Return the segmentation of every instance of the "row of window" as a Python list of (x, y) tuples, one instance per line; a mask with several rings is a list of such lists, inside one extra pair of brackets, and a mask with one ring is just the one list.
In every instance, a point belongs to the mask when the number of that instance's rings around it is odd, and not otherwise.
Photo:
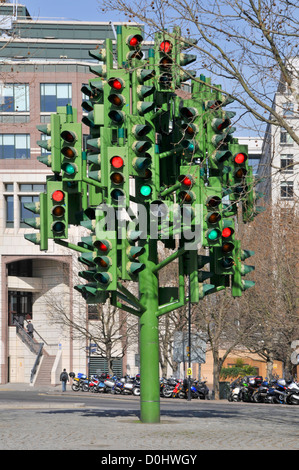
[[(30, 134), (0, 134), (0, 159), (30, 159)], [(87, 135), (83, 135), (83, 151), (86, 147)], [(41, 140), (50, 139), (50, 136), (46, 136), (45, 134), (41, 134)], [(42, 154), (49, 154), (50, 152), (45, 149), (41, 148), (40, 150)]]
[[(39, 195), (18, 195), (19, 215), (19, 227), (24, 228), (28, 228), (28, 225), (25, 224), (24, 219), (28, 218), (37, 217), (39, 214), (34, 214), (26, 209), (24, 205), (31, 202), (39, 202)], [(14, 196), (9, 195), (5, 196), (6, 206), (6, 228), (13, 228), (15, 223), (14, 214)], [(280, 183), (280, 195), (281, 199), (293, 199), (294, 195), (294, 185), (293, 181), (285, 181)], [(45, 189), (44, 185), (32, 185), (40, 187), (39, 191), (43, 192)], [(29, 185), (23, 185), (26, 186), (31, 186)]]
[[(30, 112), (29, 99), (29, 84), (2, 84), (0, 86), (0, 112), (4, 113), (19, 112)], [(61, 84), (57, 83), (47, 83), (43, 84), (40, 84), (40, 112), (56, 112), (57, 106), (64, 106), (68, 104), (72, 104), (72, 84), (66, 83)]]
[[(28, 228), (28, 225), (24, 224), (24, 219), (29, 218), (37, 217), (39, 214), (34, 214), (30, 211), (25, 208), (25, 204), (39, 201), (39, 195), (29, 194), (34, 192), (37, 193), (43, 192), (47, 189), (45, 184), (32, 184), (24, 183), (18, 185), (18, 192), (17, 196), (18, 200), (19, 212), (19, 226), (22, 228)], [(14, 203), (15, 203), (14, 195), (7, 194), (5, 195), (6, 207), (6, 228), (13, 228), (15, 223)], [(5, 184), (5, 193), (14, 193), (14, 184)], [(28, 193), (26, 194), (19, 194), (20, 193)]]

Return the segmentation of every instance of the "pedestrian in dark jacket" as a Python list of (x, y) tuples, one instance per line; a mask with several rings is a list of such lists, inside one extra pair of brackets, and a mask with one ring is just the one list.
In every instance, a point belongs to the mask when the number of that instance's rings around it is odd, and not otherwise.
[(66, 373), (66, 369), (64, 369), (62, 373), (60, 375), (60, 380), (62, 383), (62, 392), (65, 392), (66, 390), (66, 384), (68, 380), (69, 382), (69, 377), (67, 371)]
[(33, 325), (29, 319), (27, 326), (27, 331), (30, 337), (33, 338), (33, 332), (34, 330)]

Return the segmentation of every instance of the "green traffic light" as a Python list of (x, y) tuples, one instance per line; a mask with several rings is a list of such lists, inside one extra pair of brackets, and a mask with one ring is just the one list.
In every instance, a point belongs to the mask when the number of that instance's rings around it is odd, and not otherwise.
[(62, 170), (69, 176), (71, 176), (75, 174), (76, 173), (76, 169), (75, 166), (69, 163), (67, 163), (62, 165)]
[(212, 229), (208, 234), (208, 239), (214, 241), (215, 239), (216, 241), (219, 236), (219, 231), (215, 229)]
[(151, 194), (152, 190), (150, 186), (146, 185), (142, 185), (140, 189), (140, 194), (145, 197), (149, 196)]

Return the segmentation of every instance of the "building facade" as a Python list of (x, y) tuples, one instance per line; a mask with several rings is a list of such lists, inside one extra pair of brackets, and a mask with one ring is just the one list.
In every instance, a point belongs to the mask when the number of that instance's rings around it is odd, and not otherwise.
[[(262, 157), (258, 169), (258, 179), (260, 182), (257, 189), (265, 194), (265, 202), (282, 205), (292, 208), (298, 201), (299, 193), (299, 184), (297, 167), (299, 160), (299, 147), (284, 128), (271, 125), (268, 125), (265, 133), (262, 150)], [(291, 90), (285, 83), (281, 82), (275, 95), (273, 102), (273, 106), (277, 113), (281, 114), (294, 131), (299, 135), (299, 105), (298, 101), (299, 87), (299, 79), (294, 78)], [(299, 57), (291, 59), (293, 69), (297, 71), (297, 78), (299, 67)]]
[[(79, 324), (81, 332), (99, 330), (99, 306), (86, 304), (79, 293), (73, 288), (78, 282), (78, 254), (54, 243), (50, 239), (48, 250), (42, 251), (23, 237), (32, 231), (24, 221), (34, 215), (24, 207), (28, 203), (38, 201), (40, 192), (45, 191), (46, 177), (53, 173), (36, 158), (47, 151), (39, 147), (36, 142), (46, 137), (35, 128), (39, 123), (47, 124), (58, 106), (72, 105), (78, 112), (78, 123), (83, 115), (81, 104), (84, 97), (80, 88), (92, 77), (89, 67), (95, 61), (88, 55), (89, 50), (101, 47), (106, 38), (115, 39), (114, 25), (109, 23), (91, 22), (32, 20), (25, 6), (7, 2), (0, 4), (0, 241), (0, 274), (1, 278), (0, 301), (0, 383), (23, 382), (57, 384), (62, 368), (76, 372), (93, 373), (99, 370), (107, 371), (107, 360), (96, 353), (93, 342), (88, 340), (88, 334), (78, 334), (74, 325)], [(139, 372), (138, 349), (138, 335), (135, 329), (128, 326), (126, 318), (121, 329), (115, 328), (115, 334), (121, 337), (120, 330), (131, 328), (133, 335), (127, 348), (123, 352), (121, 339), (113, 348), (114, 370), (117, 374), (135, 374)], [(261, 158), (261, 147), (259, 139), (239, 138), (239, 142), (249, 145), (249, 162), (256, 169)], [(202, 376), (212, 385), (212, 355), (207, 352), (205, 365), (193, 364), (193, 376)], [(69, 241), (77, 244), (85, 234), (83, 227), (72, 227), (69, 231)], [(244, 358), (251, 364), (256, 364), (258, 372), (262, 371), (258, 359), (249, 358), (242, 352)], [(26, 334), (26, 327), (30, 320), (34, 327), (33, 340)], [(90, 130), (83, 125), (84, 143)], [(181, 377), (185, 373), (181, 363)]]
[[(114, 25), (108, 23), (90, 22), (32, 20), (25, 6), (8, 2), (0, 4), (0, 233), (0, 266), (1, 286), (0, 335), (1, 339), (0, 362), (0, 383), (13, 382), (33, 382), (58, 383), (61, 370), (65, 367), (68, 371), (86, 372), (89, 365), (95, 370), (106, 367), (105, 361), (95, 355), (92, 360), (87, 359), (90, 345), (84, 336), (79, 337), (71, 323), (76, 318), (85, 330), (91, 328), (90, 318), (97, 319), (96, 306), (88, 306), (73, 286), (79, 283), (77, 277), (78, 267), (77, 254), (55, 244), (50, 239), (48, 251), (42, 251), (23, 237), (27, 233), (32, 233), (32, 229), (23, 221), (34, 216), (25, 207), (26, 203), (39, 201), (39, 192), (44, 192), (47, 175), (52, 174), (48, 167), (38, 161), (36, 157), (47, 152), (35, 143), (46, 137), (37, 130), (36, 125), (49, 123), (51, 114), (60, 106), (70, 104), (78, 111), (78, 123), (83, 117), (81, 105), (84, 96), (80, 90), (93, 76), (88, 68), (94, 61), (87, 52), (102, 46), (106, 38), (115, 39)], [(69, 241), (77, 244), (83, 234), (83, 228), (73, 226), (69, 232)], [(30, 319), (34, 327), (33, 342), (26, 335), (26, 327)], [(116, 360), (116, 368), (121, 373), (126, 366), (127, 355), (122, 360)], [(83, 133), (85, 140), (89, 132), (89, 128), (83, 125)], [(131, 373), (138, 373), (138, 366), (131, 368)], [(63, 321), (64, 314), (71, 320)]]

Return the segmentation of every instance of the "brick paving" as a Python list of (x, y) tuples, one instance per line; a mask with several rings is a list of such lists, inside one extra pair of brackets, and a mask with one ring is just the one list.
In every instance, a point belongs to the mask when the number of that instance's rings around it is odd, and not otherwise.
[(63, 403), (64, 395), (58, 391), (62, 398), (54, 404), (46, 399), (41, 403), (23, 401), (11, 403), (1, 400), (1, 390), (9, 390), (9, 383), (5, 386), (0, 386), (0, 450), (72, 450), (131, 451), (133, 456), (135, 450), (146, 451), (180, 451), (187, 452), (205, 450), (299, 450), (299, 406), (257, 404), (245, 403), (229, 403), (225, 400), (219, 402), (213, 401), (200, 401), (196, 412), (186, 409), (186, 416), (182, 416), (183, 412), (176, 412), (174, 399), (171, 407), (163, 410), (163, 400), (161, 400), (161, 424), (148, 424), (140, 423), (136, 412), (139, 408), (139, 403), (136, 399), (136, 410), (124, 409), (126, 401), (115, 401), (113, 408), (107, 409), (104, 399), (95, 400), (93, 405), (78, 403)]

